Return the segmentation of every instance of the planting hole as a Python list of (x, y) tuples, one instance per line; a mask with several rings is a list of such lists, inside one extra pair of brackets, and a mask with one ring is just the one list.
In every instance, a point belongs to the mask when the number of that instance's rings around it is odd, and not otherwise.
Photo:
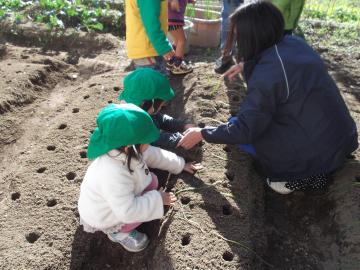
[(32, 232), (30, 233), (25, 236), (26, 240), (30, 243), (34, 243), (35, 242), (39, 239), (40, 235), (40, 234), (36, 232)]
[(47, 168), (46, 167), (42, 167), (38, 169), (37, 172), (38, 173), (44, 173)]
[(224, 145), (223, 150), (228, 153), (229, 152), (231, 152), (231, 150), (229, 146), (225, 146)]
[(108, 104), (112, 104), (113, 102), (114, 101), (110, 100), (109, 99)]
[(82, 98), (87, 99), (91, 96), (87, 95), (86, 95)]
[(240, 96), (233, 96), (232, 99), (232, 101), (237, 102), (240, 100), (239, 97)]
[(200, 128), (204, 128), (205, 127), (205, 123), (201, 123), (203, 122), (199, 123), (198, 125)]
[(79, 112), (79, 108), (73, 108), (72, 113), (78, 113)]
[(20, 197), (20, 193), (19, 192), (15, 192), (11, 194), (11, 199), (14, 201), (18, 200)]
[(57, 205), (57, 200), (55, 199), (49, 199), (46, 204), (48, 207), (53, 207)]
[(82, 151), (79, 153), (81, 158), (86, 158), (87, 156), (87, 152), (86, 151)]
[(181, 241), (181, 245), (184, 246), (188, 245), (190, 243), (191, 239), (190, 235), (188, 234), (187, 234), (183, 236)]
[(232, 209), (230, 205), (225, 205), (221, 208), (223, 209), (223, 214), (226, 215), (231, 215), (232, 213)]
[(223, 256), (222, 256), (225, 261), (229, 261), (229, 262), (233, 260), (234, 256), (231, 252), (227, 251), (226, 250), (223, 254)]
[(360, 182), (360, 176), (356, 176), (355, 178), (356, 182)]
[(117, 92), (121, 90), (120, 89), (119, 87), (114, 87), (113, 90)]
[(186, 205), (190, 203), (191, 199), (188, 197), (182, 197), (180, 200), (183, 205)]
[(57, 147), (53, 145), (49, 145), (48, 147), (47, 145), (47, 150), (52, 151), (54, 151), (56, 148)]
[(74, 180), (76, 176), (76, 173), (72, 172), (70, 172), (66, 174), (66, 178), (69, 180)]
[(94, 130), (94, 129), (89, 132), (92, 134), (93, 134)]
[(234, 174), (230, 172), (226, 172), (225, 174), (226, 178), (230, 181), (233, 181), (234, 179)]
[(62, 129), (61, 130), (66, 128), (67, 126), (67, 124), (63, 124), (65, 123), (61, 124), (58, 128), (58, 129)]

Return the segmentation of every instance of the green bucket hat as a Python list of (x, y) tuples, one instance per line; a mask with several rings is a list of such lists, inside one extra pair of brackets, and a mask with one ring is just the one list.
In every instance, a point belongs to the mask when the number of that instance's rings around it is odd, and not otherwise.
[(149, 68), (139, 68), (131, 73), (125, 77), (124, 82), (124, 89), (120, 96), (119, 95), (119, 100), (123, 100), (130, 103), (140, 106), (145, 100), (160, 99), (165, 101), (169, 101), (176, 95), (170, 85), (169, 81), (166, 76), (153, 69)]
[(119, 105), (115, 104), (111, 104), (103, 109), (98, 116), (96, 121), (97, 127), (90, 138), (90, 142), (88, 148), (88, 158), (91, 160), (96, 158), (106, 153), (111, 150), (124, 146), (139, 144), (146, 144), (151, 143), (157, 140), (160, 134), (158, 129), (154, 124), (149, 114), (144, 111), (140, 108), (132, 104), (123, 104)]

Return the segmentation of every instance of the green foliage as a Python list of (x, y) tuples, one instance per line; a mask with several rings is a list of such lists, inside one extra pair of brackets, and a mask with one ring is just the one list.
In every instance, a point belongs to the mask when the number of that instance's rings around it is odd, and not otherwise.
[(328, 1), (320, 0), (308, 0), (306, 3), (303, 15), (306, 18), (326, 20), (330, 20), (343, 23), (343, 22), (352, 23), (360, 23), (360, 2), (357, 2), (349, 0), (332, 0)]
[(192, 18), (196, 17), (195, 16), (195, 7), (192, 5), (187, 5), (185, 13), (185, 16)]
[(14, 17), (16, 22), (20, 22), (27, 18), (38, 23), (45, 23), (52, 30), (59, 30), (61, 31), (69, 27), (73, 27), (80, 30), (91, 31), (112, 32), (116, 34), (123, 34), (125, 26), (123, 12), (123, 4), (121, 10), (112, 10), (108, 2), (111, 1), (87, 0), (39, 0), (35, 1), (7, 0), (0, 0), (0, 20), (12, 16)]

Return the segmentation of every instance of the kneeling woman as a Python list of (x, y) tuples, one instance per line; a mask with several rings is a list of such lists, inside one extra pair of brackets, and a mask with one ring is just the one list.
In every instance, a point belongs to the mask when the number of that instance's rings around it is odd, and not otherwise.
[[(247, 95), (236, 117), (228, 123), (216, 127), (194, 128), (188, 129), (178, 145), (188, 149), (203, 139), (210, 143), (225, 144), (250, 144), (250, 151), (256, 158), (271, 188), (279, 193), (286, 194), (296, 190), (321, 189), (327, 186), (329, 175), (344, 164), (348, 155), (358, 147), (356, 126), (333, 80), (329, 75), (323, 62), (317, 53), (302, 40), (296, 37), (283, 35), (284, 21), (280, 11), (269, 2), (261, 1), (239, 7), (231, 16), (232, 26), (232, 37), (236, 38), (239, 64), (231, 68), (226, 74), (230, 79), (241, 72), (247, 83), (248, 90)], [(245, 148), (249, 151), (249, 145)]]

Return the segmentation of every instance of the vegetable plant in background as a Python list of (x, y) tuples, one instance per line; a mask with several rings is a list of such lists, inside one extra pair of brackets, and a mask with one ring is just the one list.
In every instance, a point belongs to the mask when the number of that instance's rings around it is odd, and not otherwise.
[(220, 42), (221, 13), (211, 9), (211, 1), (207, 0), (207, 4), (205, 9), (201, 9), (188, 6), (186, 13), (187, 19), (191, 21), (194, 25), (191, 33), (190, 44), (193, 45), (203, 47), (217, 47)]
[(85, 31), (110, 32), (114, 34), (120, 35), (124, 33), (124, 28), (123, 3), (117, 6), (116, 10), (111, 7), (114, 1), (104, 1), (92, 0), (85, 1), (75, 0), (71, 1), (63, 0), (57, 0), (55, 1), (47, 0), (27, 1), (15, 0), (0, 0), (0, 21), (9, 18), (14, 18), (15, 23), (19, 23), (25, 21), (31, 21), (39, 23), (44, 23), (52, 30), (63, 30), (70, 27)]

